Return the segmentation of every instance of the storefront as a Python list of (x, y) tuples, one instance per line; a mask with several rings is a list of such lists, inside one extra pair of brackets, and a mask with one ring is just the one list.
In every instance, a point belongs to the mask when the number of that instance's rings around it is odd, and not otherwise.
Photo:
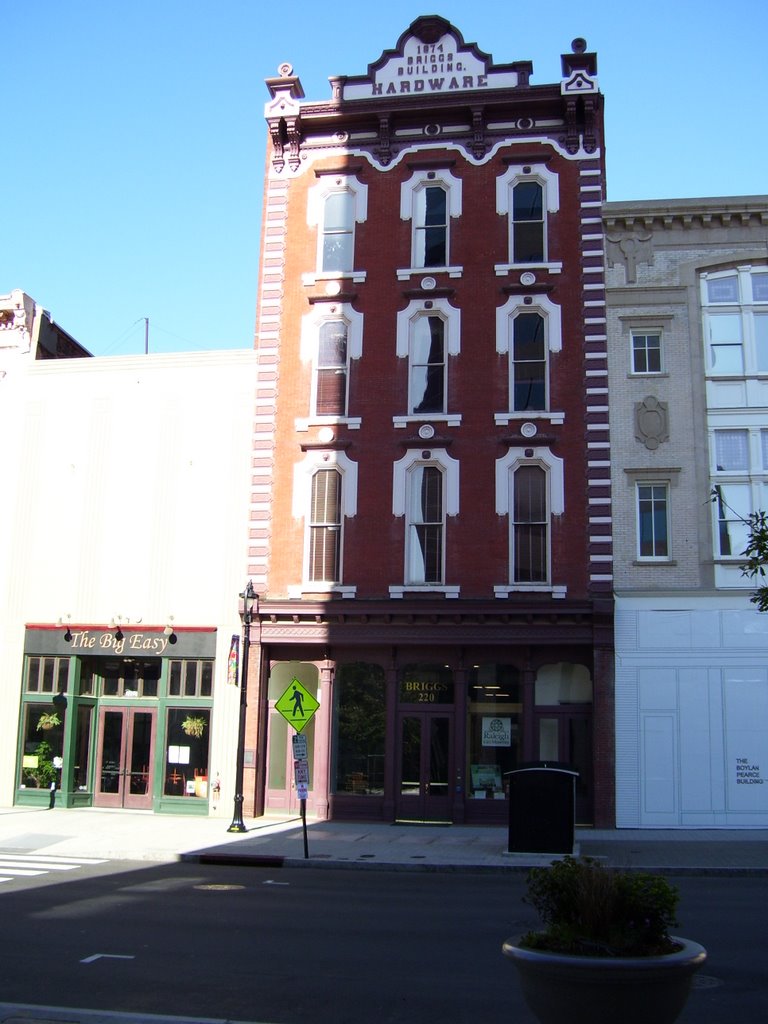
[(67, 627), (39, 625), (26, 626), (14, 799), (19, 804), (106, 807), (198, 814), (208, 814), (210, 781), (209, 758), (217, 632), (213, 628), (129, 627), (72, 624)]
[[(298, 814), (299, 806), (293, 779), (290, 724), (275, 705), (293, 681), (298, 681), (320, 704), (302, 732), (307, 738), (310, 777), (307, 813), (339, 820), (367, 820), (504, 824), (508, 816), (508, 773), (525, 762), (564, 763), (578, 772), (576, 800), (577, 823), (595, 824), (595, 668), (592, 649), (576, 645), (440, 646), (399, 645), (390, 647), (305, 646), (262, 643), (260, 666), (252, 665), (263, 679), (264, 767), (264, 809)], [(276, 622), (261, 622), (261, 640), (280, 629)]]

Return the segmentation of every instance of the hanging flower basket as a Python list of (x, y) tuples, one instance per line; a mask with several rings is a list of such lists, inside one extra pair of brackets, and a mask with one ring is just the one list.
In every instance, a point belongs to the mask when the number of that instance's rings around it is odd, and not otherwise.
[(187, 716), (180, 725), (185, 734), (192, 737), (198, 738), (202, 737), (207, 723), (203, 717), (197, 716)]
[(61, 724), (61, 720), (58, 714), (54, 712), (41, 715), (36, 727), (36, 730), (42, 730), (47, 731), (52, 729)]

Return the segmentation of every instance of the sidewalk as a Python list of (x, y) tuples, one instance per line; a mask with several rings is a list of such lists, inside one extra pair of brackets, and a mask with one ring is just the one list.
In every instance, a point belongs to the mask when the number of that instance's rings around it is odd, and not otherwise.
[[(246, 834), (227, 833), (230, 818), (157, 815), (150, 812), (91, 809), (44, 809), (15, 807), (0, 809), (0, 854), (33, 854), (153, 862), (188, 861), (294, 867), (456, 871), (516, 871), (552, 861), (550, 854), (507, 854), (507, 828), (455, 825), (443, 826), (307, 821), (307, 858), (301, 819), (270, 817), (246, 820)], [(575, 853), (598, 858), (611, 866), (659, 870), (667, 873), (725, 875), (743, 873), (768, 875), (768, 830), (575, 830)]]

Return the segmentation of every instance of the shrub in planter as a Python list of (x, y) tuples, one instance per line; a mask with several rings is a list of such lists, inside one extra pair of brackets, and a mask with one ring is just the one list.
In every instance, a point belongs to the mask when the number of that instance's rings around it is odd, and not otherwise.
[(706, 959), (706, 951), (698, 944), (671, 934), (679, 898), (678, 890), (662, 877), (647, 873), (622, 872), (607, 868), (592, 859), (567, 857), (547, 868), (534, 868), (529, 873), (525, 900), (536, 909), (545, 928), (505, 942), (502, 949), (518, 969), (525, 999), (541, 1024), (591, 1024), (595, 1021), (620, 1021), (624, 1024), (670, 1024), (678, 1018), (688, 996), (693, 975)]

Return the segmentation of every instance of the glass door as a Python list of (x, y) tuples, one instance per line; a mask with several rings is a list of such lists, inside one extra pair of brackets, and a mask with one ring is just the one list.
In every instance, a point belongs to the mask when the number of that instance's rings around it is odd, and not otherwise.
[(452, 716), (444, 713), (407, 711), (399, 714), (397, 763), (399, 771), (396, 814), (398, 821), (451, 822), (450, 782), (453, 763), (452, 736)]
[(100, 709), (94, 801), (94, 806), (140, 809), (152, 809), (152, 765), (156, 718), (156, 709), (113, 707)]
[(538, 760), (563, 763), (579, 773), (575, 783), (575, 806), (576, 824), (585, 825), (593, 823), (592, 750), (592, 714), (587, 712), (562, 712), (555, 713), (543, 712), (538, 717)]

